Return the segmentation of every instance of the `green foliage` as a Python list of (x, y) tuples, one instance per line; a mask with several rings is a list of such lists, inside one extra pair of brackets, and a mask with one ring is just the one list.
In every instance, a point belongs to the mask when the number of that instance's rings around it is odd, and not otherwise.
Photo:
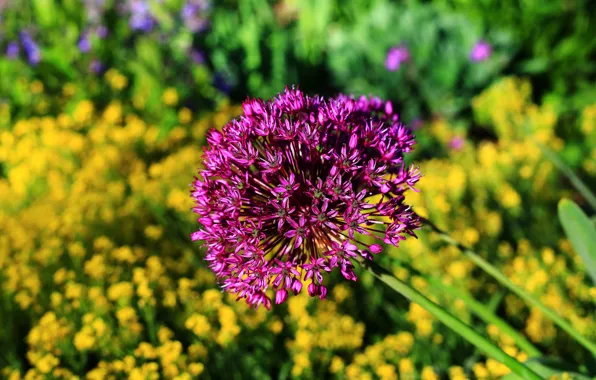
[(560, 201), (558, 207), (559, 219), (566, 234), (578, 255), (581, 257), (586, 267), (586, 271), (590, 274), (593, 283), (596, 285), (596, 229), (586, 214), (572, 201), (565, 199)]

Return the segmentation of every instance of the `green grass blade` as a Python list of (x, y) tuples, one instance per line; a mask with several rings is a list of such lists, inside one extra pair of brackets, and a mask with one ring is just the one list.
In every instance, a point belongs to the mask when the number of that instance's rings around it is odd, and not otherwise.
[(566, 234), (574, 249), (581, 257), (585, 265), (587, 273), (591, 276), (593, 284), (596, 285), (596, 228), (588, 217), (581, 209), (581, 208), (572, 201), (564, 199), (559, 202), (558, 209), (559, 219)]
[(359, 262), (374, 276), (394, 290), (401, 294), (413, 302), (415, 302), (425, 309), (440, 321), (450, 328), (476, 347), (484, 352), (491, 357), (507, 366), (514, 373), (525, 379), (543, 379), (531, 369), (518, 361), (504, 352), (497, 346), (463, 322), (413, 288), (398, 279), (388, 271), (372, 261), (366, 261), (360, 258)]
[(426, 278), (431, 286), (436, 289), (450, 294), (462, 300), (470, 310), (474, 314), (485, 322), (497, 326), (501, 332), (507, 335), (514, 340), (517, 346), (531, 357), (540, 357), (542, 354), (539, 349), (534, 346), (528, 339), (511, 326), (504, 320), (496, 315), (487, 307), (473, 298), (472, 296), (465, 291), (443, 283), (435, 278)]
[(537, 143), (539, 147), (548, 159), (570, 180), (573, 185), (580, 193), (591, 206), (596, 211), (596, 195), (594, 195), (588, 187), (575, 173), (575, 172), (560, 159), (555, 152), (543, 144)]
[(542, 303), (535, 297), (523, 289), (512, 282), (495, 267), (480, 256), (454, 239), (448, 234), (425, 218), (425, 223), (437, 233), (448, 243), (458, 248), (473, 262), (504, 286), (534, 307), (540, 310), (546, 316), (583, 346), (591, 352), (594, 357), (596, 357), (596, 344), (585, 337), (572, 327), (571, 324)]

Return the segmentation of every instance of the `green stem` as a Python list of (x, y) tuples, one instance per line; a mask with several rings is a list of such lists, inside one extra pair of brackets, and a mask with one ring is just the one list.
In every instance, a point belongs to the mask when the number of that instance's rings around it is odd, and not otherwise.
[(549, 160), (567, 177), (575, 188), (579, 191), (595, 211), (596, 209), (596, 196), (590, 190), (586, 184), (575, 174), (573, 170), (562, 161), (555, 152), (545, 145), (538, 142), (535, 142)]
[(372, 261), (367, 261), (363, 259), (359, 259), (360, 264), (364, 267), (374, 276), (394, 290), (401, 294), (413, 302), (417, 303), (440, 321), (449, 327), (469, 342), (484, 352), (491, 357), (507, 366), (511, 371), (525, 379), (543, 379), (529, 368), (504, 352), (497, 346), (466, 324), (432, 301), (419, 292), (398, 279), (388, 271)]
[(507, 335), (514, 340), (517, 346), (531, 357), (541, 357), (542, 353), (525, 337), (512, 327), (504, 320), (494, 314), (491, 310), (481, 303), (477, 301), (465, 291), (456, 288), (443, 283), (437, 279), (431, 277), (427, 279), (430, 285), (435, 289), (447, 292), (462, 300), (472, 313), (476, 315), (486, 323), (490, 323), (498, 327), (500, 331)]
[(445, 241), (461, 250), (469, 259), (480, 267), (504, 286), (534, 307), (538, 309), (545, 315), (587, 349), (596, 357), (596, 345), (573, 328), (571, 324), (542, 303), (535, 297), (520, 287), (516, 285), (504, 275), (495, 267), (480, 256), (465, 246), (454, 239), (448, 234), (426, 219), (424, 221), (430, 228), (441, 236)]

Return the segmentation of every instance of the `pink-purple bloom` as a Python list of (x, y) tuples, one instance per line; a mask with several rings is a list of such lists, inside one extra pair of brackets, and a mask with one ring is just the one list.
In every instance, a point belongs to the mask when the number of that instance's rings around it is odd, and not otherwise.
[(381, 242), (397, 245), (421, 225), (421, 220), (405, 202), (404, 192), (412, 188), (420, 178), (418, 168), (404, 164), (404, 154), (412, 150), (415, 142), (412, 132), (401, 123), (390, 102), (384, 102), (377, 98), (339, 96), (332, 98), (305, 95), (299, 89), (287, 89), (272, 100), (248, 99), (243, 103), (244, 115), (229, 122), (222, 130), (212, 130), (208, 133), (202, 168), (193, 184), (194, 210), (202, 227), (191, 235), (192, 240), (202, 240), (206, 249), (206, 260), (225, 290), (245, 299), (251, 306), (271, 308), (270, 290), (275, 291), (274, 303), (283, 303), (290, 293), (297, 294), (302, 291), (304, 280), (309, 296), (324, 298), (327, 292), (323, 276), (337, 267), (347, 280), (356, 280), (353, 260), (360, 257), (370, 260), (382, 251)]
[(39, 47), (32, 37), (30, 33), (25, 31), (20, 33), (21, 40), (21, 44), (22, 44), (28, 59), (29, 63), (34, 66), (41, 62), (41, 51)]
[(130, 12), (129, 25), (133, 30), (137, 31), (146, 32), (150, 32), (156, 24), (156, 21), (151, 10), (150, 5), (147, 0), (128, 0), (128, 11)]
[(475, 44), (470, 53), (470, 60), (474, 62), (479, 62), (487, 60), (492, 54), (492, 47), (489, 43), (484, 40), (480, 40)]
[(455, 151), (459, 151), (462, 150), (465, 144), (465, 139), (459, 136), (455, 136), (457, 137), (454, 137), (450, 140), (449, 145), (450, 148)]
[(399, 46), (395, 46), (389, 49), (385, 62), (385, 65), (388, 71), (395, 71), (399, 69), (402, 63), (408, 62), (411, 57), (409, 50), (406, 46), (401, 45)]
[(78, 49), (83, 53), (88, 53), (91, 49), (91, 41), (90, 43), (88, 32), (83, 32), (80, 37), (77, 44)]
[(20, 48), (18, 42), (14, 41), (12, 41), (8, 43), (6, 50), (6, 57), (9, 59), (14, 59), (18, 57), (20, 53)]
[(181, 16), (186, 27), (192, 32), (197, 32), (202, 30), (206, 28), (208, 24), (207, 13), (211, 5), (209, 1), (205, 0), (187, 0), (181, 11)]

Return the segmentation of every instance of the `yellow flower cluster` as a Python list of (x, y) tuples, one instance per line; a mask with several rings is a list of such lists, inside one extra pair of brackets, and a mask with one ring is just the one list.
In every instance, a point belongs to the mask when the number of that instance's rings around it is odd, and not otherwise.
[[(288, 325), (296, 327), (295, 338), (286, 343), (293, 355), (293, 366), (291, 372), (293, 376), (312, 376), (311, 369), (313, 361), (320, 365), (329, 366), (329, 358), (321, 354), (341, 350), (352, 350), (361, 348), (365, 329), (364, 324), (356, 322), (351, 316), (341, 314), (341, 304), (349, 294), (349, 290), (344, 286), (340, 285), (333, 292), (333, 300), (318, 302), (305, 294), (290, 298), (288, 302), (288, 309), (289, 313), (287, 319)], [(309, 306), (314, 307), (314, 312), (309, 312)]]
[[(434, 360), (445, 363), (451, 358), (439, 348), (462, 343), (419, 305), (403, 303), (380, 309), (384, 321), (392, 314), (400, 326), (366, 325), (362, 320), (370, 301), (347, 283), (331, 284), (327, 301), (314, 300), (304, 294), (290, 298), (278, 313), (251, 309), (215, 287), (215, 278), (202, 262), (198, 246), (189, 244), (192, 218), (188, 184), (199, 163), (206, 129), (222, 125), (241, 110), (223, 103), (214, 113), (195, 120), (192, 110), (178, 105), (180, 95), (171, 87), (158, 95), (178, 121), (167, 134), (137, 115), (126, 105), (116, 100), (101, 109), (88, 100), (81, 100), (56, 117), (42, 116), (11, 122), (8, 106), (0, 104), (0, 238), (0, 317), (25, 316), (26, 363), (6, 354), (11, 361), (0, 372), (0, 377), (11, 379), (79, 378), (194, 379), (215, 370), (253, 368), (253, 378), (271, 376), (259, 371), (246, 347), (261, 360), (285, 360), (280, 370), (294, 378), (334, 377), (352, 379), (495, 379), (507, 374), (508, 368), (491, 359), (439, 368)], [(449, 151), (448, 156), (421, 161), (420, 192), (408, 192), (408, 200), (417, 212), (454, 233), (456, 239), (488, 256), (515, 283), (558, 312), (588, 338), (596, 338), (594, 314), (596, 287), (589, 287), (581, 260), (565, 239), (550, 245), (545, 223), (529, 213), (530, 204), (552, 205), (565, 194), (552, 164), (545, 159), (535, 141), (560, 150), (564, 144), (553, 134), (557, 116), (552, 106), (531, 104), (529, 83), (508, 77), (475, 99), (473, 105), (478, 121), (495, 132), (497, 139)], [(549, 354), (557, 354), (558, 331), (548, 319), (513, 295), (503, 292), (454, 247), (444, 245), (434, 235), (421, 231), (418, 239), (409, 239), (383, 257), (392, 264), (393, 273), (465, 321), (472, 322), (472, 314), (458, 297), (437, 291), (429, 276), (489, 302)], [(437, 118), (427, 130), (440, 144), (465, 135), (462, 127)], [(508, 336), (489, 324), (486, 334), (509, 354), (522, 361), (528, 357)], [(596, 105), (585, 108), (580, 123), (586, 138), (591, 138), (596, 122)], [(117, 71), (108, 71), (104, 77), (115, 91), (125, 90), (129, 80)], [(358, 289), (369, 291), (371, 299), (379, 295), (380, 287), (368, 274), (360, 274)], [(285, 347), (290, 354), (284, 359), (262, 357)], [(10, 341), (18, 338), (0, 325), (0, 339)], [(40, 83), (29, 83), (31, 93), (44, 93)], [(530, 234), (545, 236), (544, 241), (529, 243)], [(71, 98), (76, 90), (67, 84), (62, 92)], [(515, 236), (515, 242), (500, 242), (503, 235)], [(132, 103), (137, 110), (145, 100), (138, 99)], [(583, 164), (587, 171), (596, 171), (588, 162)]]
[[(435, 158), (419, 163), (424, 176), (418, 185), (420, 192), (411, 192), (407, 195), (415, 210), (451, 233), (459, 241), (485, 255), (515, 283), (540, 298), (543, 303), (559, 313), (587, 337), (596, 338), (596, 321), (592, 313), (596, 291), (590, 286), (581, 259), (566, 240), (558, 240), (544, 234), (544, 229), (558, 233), (556, 218), (532, 222), (531, 207), (549, 207), (555, 209), (556, 202), (569, 193), (561, 185), (558, 174), (535, 142), (541, 142), (558, 151), (564, 144), (553, 134), (557, 116), (552, 107), (546, 105), (539, 107), (531, 103), (529, 82), (508, 77), (497, 83), (473, 101), (474, 111), (481, 122), (495, 130), (497, 141), (467, 144), (463, 150), (449, 152), (447, 158)], [(395, 264), (393, 271), (397, 277), (410, 283), (429, 297), (450, 308), (453, 313), (464, 320), (470, 320), (470, 313), (463, 302), (455, 297), (440, 293), (419, 276), (411, 274), (410, 268), (480, 297), (496, 293), (499, 287), (474, 273), (482, 273), (454, 247), (442, 244), (435, 235), (421, 231), (419, 240), (411, 239), (404, 241), (398, 249), (389, 249)], [(508, 319), (526, 327), (523, 331), (531, 340), (551, 349), (556, 355), (557, 330), (550, 320), (515, 296), (506, 294), (502, 301)], [(434, 326), (424, 310), (412, 303), (407, 316), (420, 340), (426, 337), (440, 340), (441, 326)], [(427, 129), (440, 141), (446, 143), (457, 133), (458, 127), (443, 120), (434, 120)], [(494, 360), (476, 364), (472, 372), (479, 378), (498, 378), (508, 371)], [(596, 122), (596, 106), (586, 107), (582, 116), (583, 130), (590, 130), (590, 123)], [(522, 360), (528, 356), (510, 341), (497, 340), (504, 350)], [(504, 234), (518, 236), (515, 243), (501, 242)], [(542, 237), (543, 243), (530, 244), (528, 238)], [(453, 379), (459, 377), (454, 369)]]
[[(2, 314), (15, 308), (29, 314), (32, 326), (26, 336), (28, 371), (21, 373), (18, 361), (1, 372), (10, 378), (75, 378), (102, 379), (112, 377), (190, 379), (199, 376), (214, 347), (231, 345), (242, 329), (253, 329), (265, 323), (267, 316), (263, 311), (248, 311), (246, 306), (223, 297), (221, 291), (204, 289), (215, 282), (207, 269), (194, 269), (200, 260), (199, 253), (189, 245), (185, 222), (189, 220), (188, 183), (200, 160), (202, 143), (206, 130), (236, 115), (240, 109), (225, 105), (212, 116), (194, 122), (189, 109), (180, 109), (180, 124), (166, 137), (162, 137), (157, 126), (146, 123), (116, 100), (100, 112), (91, 101), (82, 100), (69, 112), (53, 117), (38, 117), (17, 121), (11, 128), (0, 131), (0, 159), (5, 175), (0, 178), (0, 293), (10, 301), (8, 309), (2, 306)], [(114, 88), (123, 89), (127, 79), (119, 73), (110, 71), (105, 76)], [(174, 331), (191, 330), (194, 335), (184, 342), (174, 339)], [(158, 317), (159, 310), (170, 310), (177, 316), (171, 320)], [(89, 357), (100, 358), (99, 362), (88, 367)]]

